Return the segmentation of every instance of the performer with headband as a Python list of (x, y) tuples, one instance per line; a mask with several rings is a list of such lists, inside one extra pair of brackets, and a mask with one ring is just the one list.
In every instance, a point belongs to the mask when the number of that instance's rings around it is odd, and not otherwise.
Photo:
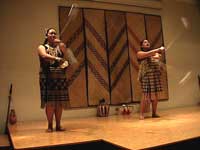
[(46, 32), (46, 37), (44, 43), (38, 47), (38, 52), (40, 63), (40, 70), (39, 77), (40, 81), (41, 103), (41, 108), (45, 108), (46, 110), (46, 114), (48, 122), (48, 127), (47, 132), (52, 132), (53, 130), (53, 117), (55, 114), (56, 124), (56, 131), (65, 131), (65, 129), (61, 127), (61, 119), (62, 113), (64, 108), (67, 108), (69, 101), (68, 103), (67, 96), (68, 98), (67, 89), (66, 68), (68, 65), (68, 61), (67, 61), (63, 58), (64, 56), (64, 52), (66, 51), (66, 47), (64, 43), (63, 43), (58, 39), (57, 38), (56, 34), (56, 30), (52, 28), (49, 28)]
[(163, 47), (161, 47), (156, 49), (152, 49), (148, 40), (144, 40), (142, 41), (141, 42), (141, 50), (137, 52), (137, 56), (139, 60), (140, 64), (138, 78), (141, 84), (142, 92), (142, 96), (140, 108), (140, 119), (144, 119), (145, 106), (149, 106), (150, 102), (152, 103), (152, 117), (154, 118), (158, 118), (157, 111), (158, 92), (161, 92), (162, 90), (161, 79), (161, 73), (159, 64), (159, 60), (161, 56), (162, 52), (166, 49)]

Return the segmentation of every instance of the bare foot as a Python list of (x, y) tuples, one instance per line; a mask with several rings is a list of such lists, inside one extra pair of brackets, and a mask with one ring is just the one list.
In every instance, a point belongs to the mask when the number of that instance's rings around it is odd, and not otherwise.
[(53, 128), (49, 128), (45, 130), (47, 131), (45, 132), (49, 132), (47, 133), (53, 132)]
[(160, 116), (156, 114), (152, 114), (152, 118), (160, 118)]
[(144, 120), (144, 116), (142, 115), (140, 115), (139, 119), (142, 120)]
[(61, 132), (66, 131), (66, 129), (60, 126), (58, 127), (56, 127), (56, 131)]

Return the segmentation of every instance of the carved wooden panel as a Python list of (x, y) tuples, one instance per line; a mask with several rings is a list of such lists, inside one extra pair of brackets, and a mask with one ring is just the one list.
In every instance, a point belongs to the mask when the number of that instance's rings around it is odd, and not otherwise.
[[(163, 45), (164, 45), (163, 40), (163, 36), (162, 27), (161, 18), (160, 16), (146, 15), (145, 17), (146, 25), (146, 29), (147, 37), (150, 42), (152, 47), (155, 48), (157, 48)], [(168, 88), (167, 73), (165, 55), (166, 54), (162, 55), (162, 59), (160, 63), (161, 67), (161, 74), (162, 74), (161, 78), (162, 88), (162, 92), (159, 93), (158, 98), (160, 100), (164, 100), (168, 99)]]
[(106, 11), (106, 21), (107, 31), (108, 43), (109, 61), (109, 65), (111, 84), (111, 104), (115, 104), (126, 103), (131, 102), (131, 92), (130, 79), (129, 64), (128, 45), (127, 38), (126, 23), (125, 14), (124, 12)]
[(96, 105), (98, 104), (100, 99), (104, 98), (107, 102), (108, 103), (110, 103), (109, 81), (108, 70), (107, 52), (106, 47), (106, 40), (105, 27), (104, 10), (85, 9), (84, 11), (84, 15), (86, 38), (87, 61), (88, 67), (88, 97), (89, 105)]
[(144, 39), (146, 38), (145, 27), (145, 25), (144, 14), (130, 13), (126, 13), (127, 21), (128, 37), (129, 45), (130, 63), (132, 87), (133, 99), (133, 101), (140, 101), (142, 93), (141, 92), (141, 88), (140, 83), (138, 80), (139, 63), (138, 62), (137, 57), (136, 55), (138, 50), (140, 50), (140, 42)]
[(75, 56), (77, 59), (78, 63), (70, 65), (67, 70), (68, 89), (69, 95), (69, 99), (71, 107), (84, 107), (88, 106), (87, 99), (86, 81), (85, 64), (85, 54), (84, 43), (83, 24), (82, 9), (79, 9), (77, 13), (74, 17), (75, 18), (69, 18), (68, 15), (70, 9), (65, 7), (59, 7), (59, 17), (60, 23), (59, 21), (60, 29), (61, 37), (60, 37), (65, 44), (66, 42), (66, 46), (70, 48), (73, 52)]
[[(78, 61), (78, 63), (70, 65), (67, 70), (69, 100), (72, 107), (85, 107), (97, 105), (100, 99), (104, 98), (109, 103), (114, 105), (118, 104), (134, 102), (139, 102), (141, 98), (141, 89), (139, 81), (137, 79), (139, 66), (136, 54), (140, 47), (140, 42), (144, 39), (148, 39), (153, 47), (156, 48), (164, 44), (163, 41), (162, 25), (160, 16), (150, 15), (135, 13), (125, 12), (94, 9), (76, 8), (75, 14), (72, 14), (72, 17), (67, 17), (70, 10), (70, 7), (59, 7), (59, 23), (60, 37), (73, 52)], [(163, 91), (159, 93), (159, 100), (168, 100), (168, 90), (167, 75), (165, 54), (163, 55), (161, 63), (162, 69), (162, 79)], [(67, 52), (65, 55), (67, 59)]]

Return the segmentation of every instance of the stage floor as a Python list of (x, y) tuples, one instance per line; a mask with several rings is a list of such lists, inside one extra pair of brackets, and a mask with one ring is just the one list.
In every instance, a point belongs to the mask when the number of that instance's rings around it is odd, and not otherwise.
[(133, 113), (132, 115), (126, 116), (119, 115), (102, 118), (95, 117), (91, 118), (83, 118), (69, 119), (63, 120), (63, 125), (67, 130), (64, 132), (60, 132), (46, 133), (45, 130), (47, 126), (47, 121), (27, 122), (19, 122), (15, 125), (9, 126), (9, 130), (12, 142), (15, 149), (19, 149), (35, 147), (40, 147), (53, 145), (66, 144), (70, 144), (79, 143), (97, 140), (104, 140), (123, 147), (134, 150), (138, 149), (142, 149), (156, 146), (180, 141), (200, 136), (200, 118), (199, 120), (200, 112), (200, 107), (199, 106), (195, 107), (188, 107), (172, 109), (165, 110), (159, 112), (162, 118), (153, 118), (149, 117), (144, 120), (139, 120), (139, 113)]

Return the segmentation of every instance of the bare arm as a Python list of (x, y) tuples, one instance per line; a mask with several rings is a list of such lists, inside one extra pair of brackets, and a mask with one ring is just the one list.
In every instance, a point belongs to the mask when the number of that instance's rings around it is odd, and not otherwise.
[(137, 57), (138, 59), (142, 59), (147, 58), (153, 56), (157, 53), (159, 53), (163, 51), (163, 49), (159, 48), (155, 49), (153, 49), (147, 52), (142, 51), (138, 51), (137, 53)]

